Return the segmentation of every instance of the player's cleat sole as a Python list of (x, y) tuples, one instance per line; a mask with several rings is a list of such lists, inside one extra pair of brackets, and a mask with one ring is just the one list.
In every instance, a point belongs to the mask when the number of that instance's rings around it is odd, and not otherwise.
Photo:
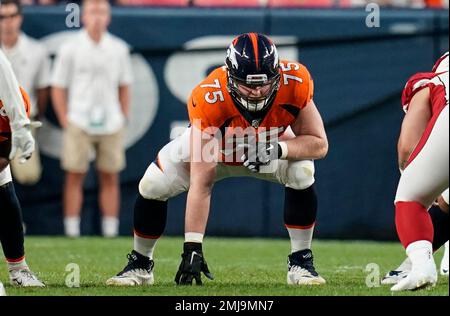
[(391, 288), (391, 291), (405, 291), (409, 290), (412, 291), (424, 289), (428, 289), (436, 286), (437, 279), (431, 276), (423, 276), (425, 277), (417, 278), (412, 278), (408, 277), (398, 283)]
[(297, 274), (288, 272), (287, 279), (287, 284), (290, 285), (322, 285), (326, 284), (326, 280), (319, 276), (316, 277), (312, 276), (313, 277), (307, 276), (303, 276), (299, 277)]
[(106, 281), (106, 285), (111, 286), (121, 286), (125, 287), (142, 286), (150, 286), (154, 284), (154, 280), (153, 273), (149, 274), (141, 274), (135, 271), (130, 271), (125, 274), (120, 276), (116, 276), (111, 278)]

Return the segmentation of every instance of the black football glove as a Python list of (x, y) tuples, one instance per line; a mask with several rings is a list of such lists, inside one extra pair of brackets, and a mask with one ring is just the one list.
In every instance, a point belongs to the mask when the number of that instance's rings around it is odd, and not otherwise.
[(281, 158), (282, 152), (281, 146), (277, 143), (272, 143), (268, 142), (266, 143), (260, 142), (253, 145), (245, 144), (237, 146), (239, 147), (247, 149), (245, 153), (241, 158), (244, 166), (248, 168), (251, 172), (255, 173), (259, 173), (261, 171), (261, 167), (269, 165), (271, 161), (276, 160)]
[(184, 245), (184, 251), (181, 256), (182, 260), (175, 278), (176, 285), (192, 285), (195, 278), (196, 285), (202, 285), (201, 272), (203, 272), (208, 279), (213, 280), (214, 278), (210, 272), (208, 268), (207, 264), (203, 256), (201, 243), (185, 242)]

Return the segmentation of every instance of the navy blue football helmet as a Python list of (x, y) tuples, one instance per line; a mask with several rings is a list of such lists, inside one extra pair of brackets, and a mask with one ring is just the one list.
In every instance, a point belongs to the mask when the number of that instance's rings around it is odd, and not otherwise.
[[(278, 53), (275, 45), (269, 38), (264, 35), (256, 33), (247, 33), (241, 35), (234, 39), (227, 51), (226, 64), (228, 72), (228, 90), (235, 102), (246, 110), (252, 112), (257, 112), (265, 110), (272, 102), (280, 85), (280, 69)], [(252, 97), (248, 91), (251, 89), (261, 89), (265, 93), (256, 97)]]

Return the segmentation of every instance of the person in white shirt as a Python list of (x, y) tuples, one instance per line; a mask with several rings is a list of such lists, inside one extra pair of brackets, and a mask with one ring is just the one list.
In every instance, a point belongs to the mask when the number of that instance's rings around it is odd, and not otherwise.
[(111, 19), (110, 5), (107, 0), (83, 0), (82, 19), (84, 27), (75, 37), (61, 47), (56, 58), (52, 78), (52, 98), (55, 111), (61, 126), (65, 129), (62, 159), (62, 167), (66, 172), (64, 191), (64, 225), (66, 235), (76, 237), (80, 235), (80, 213), (83, 201), (83, 182), (89, 168), (90, 150), (95, 150), (100, 189), (99, 196), (100, 209), (102, 213), (102, 232), (104, 236), (111, 237), (118, 235), (118, 220), (120, 195), (119, 182), (119, 172), (125, 168), (125, 151), (123, 143), (123, 133), (129, 111), (130, 97), (129, 87), (132, 80), (130, 56), (126, 43), (106, 31)]
[[(34, 150), (35, 144), (30, 128), (35, 124), (30, 122), (28, 115), (30, 111), (30, 104), (28, 95), (20, 88), (11, 66), (2, 51), (0, 49), (0, 241), (7, 264), (10, 282), (13, 286), (28, 287), (43, 287), (44, 285), (30, 270), (25, 260), (24, 239), (24, 233), (22, 223), (22, 211), (14, 187), (9, 166), (9, 162), (19, 153), (19, 161), (23, 163), (30, 158)], [(0, 295), (4, 294), (3, 286), (0, 286)]]
[[(0, 10), (0, 15), (5, 16), (0, 22), (0, 44), (6, 56), (11, 63), (16, 76), (21, 85), (31, 98), (31, 118), (39, 120), (45, 113), (49, 95), (49, 86), (50, 64), (48, 54), (44, 46), (37, 41), (29, 37), (21, 31), (23, 19), (21, 4), (19, 0), (3, 0)], [(26, 185), (34, 185), (40, 180), (42, 171), (39, 152), (37, 146), (35, 152), (30, 160), (23, 165), (19, 165), (17, 158), (11, 162), (11, 167), (14, 178), (17, 182)], [(33, 130), (34, 137), (37, 131)]]

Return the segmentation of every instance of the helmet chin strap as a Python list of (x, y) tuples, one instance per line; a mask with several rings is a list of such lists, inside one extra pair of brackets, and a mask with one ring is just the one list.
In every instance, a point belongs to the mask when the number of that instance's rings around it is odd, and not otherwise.
[(241, 98), (241, 103), (248, 111), (253, 112), (257, 112), (262, 110), (266, 107), (267, 101), (267, 99), (254, 103), (255, 102), (250, 102), (246, 100), (243, 98)]
[(269, 95), (260, 101), (250, 102), (249, 99), (244, 98), (241, 94), (237, 92), (237, 89), (230, 74), (229, 70), (227, 70), (228, 74), (227, 90), (234, 99), (239, 105), (242, 109), (243, 108), (248, 111), (253, 113), (262, 111), (266, 109), (268, 105), (270, 105), (276, 95), (276, 93), (279, 89), (280, 85), (279, 84), (279, 78), (276, 79), (275, 85)]

